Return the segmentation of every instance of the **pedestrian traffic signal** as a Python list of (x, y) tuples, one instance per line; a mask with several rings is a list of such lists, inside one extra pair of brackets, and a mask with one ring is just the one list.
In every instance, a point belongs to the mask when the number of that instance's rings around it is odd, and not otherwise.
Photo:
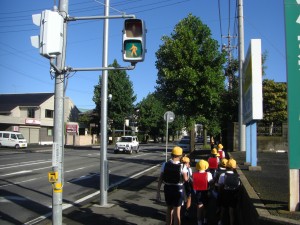
[(144, 21), (139, 19), (126, 19), (124, 23), (123, 38), (123, 44), (122, 48), (123, 60), (125, 61), (134, 63), (143, 61), (145, 56), (146, 49), (145, 48), (145, 35), (146, 31)]
[(45, 10), (40, 14), (36, 14), (32, 15), (32, 19), (34, 24), (40, 27), (40, 36), (31, 36), (31, 42), (34, 47), (39, 48), (41, 55), (48, 58), (56, 57), (58, 55), (62, 53), (63, 45), (63, 28), (64, 20), (62, 16), (58, 12), (49, 10)]

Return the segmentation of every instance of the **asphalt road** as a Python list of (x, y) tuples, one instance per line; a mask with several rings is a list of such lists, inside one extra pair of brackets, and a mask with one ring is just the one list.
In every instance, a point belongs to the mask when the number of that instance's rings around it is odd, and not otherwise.
[[(51, 148), (31, 151), (32, 149), (23, 150), (8, 149), (0, 148), (0, 224), (4, 225), (9, 224), (23, 224), (44, 215), (51, 213), (52, 199), (52, 188), (48, 180), (47, 174), (51, 170), (52, 160), (52, 152)], [(84, 197), (94, 195), (100, 188), (100, 178), (99, 174), (100, 168), (100, 153), (99, 149), (92, 149), (65, 149), (64, 158), (64, 182), (63, 199), (64, 203), (69, 204), (80, 201)], [(114, 154), (112, 149), (108, 149), (107, 157), (109, 162), (109, 182), (110, 186), (123, 181), (133, 176), (154, 166), (162, 163), (165, 159), (165, 147), (146, 145), (140, 147), (140, 152), (137, 154)]]

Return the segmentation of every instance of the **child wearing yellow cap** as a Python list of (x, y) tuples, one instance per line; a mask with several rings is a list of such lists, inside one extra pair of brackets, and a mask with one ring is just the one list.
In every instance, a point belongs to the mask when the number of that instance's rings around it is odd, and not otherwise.
[(197, 171), (193, 173), (193, 188), (196, 193), (195, 194), (197, 202), (197, 217), (198, 225), (206, 224), (207, 222), (206, 215), (206, 211), (205, 210), (208, 203), (209, 198), (208, 197), (208, 193), (210, 184), (213, 180), (212, 174), (210, 172), (206, 172), (209, 166), (208, 162), (204, 160), (200, 160), (196, 165), (196, 169)]
[(220, 142), (217, 147), (218, 149), (219, 158), (220, 160), (224, 158), (225, 158), (225, 151), (222, 149), (224, 148), (222, 144)]
[(186, 156), (184, 156), (181, 160), (181, 161), (187, 168), (188, 181), (184, 182), (184, 186), (185, 200), (186, 204), (185, 207), (185, 211), (184, 216), (187, 217), (189, 216), (189, 212), (191, 205), (191, 195), (193, 190), (192, 183), (192, 170), (190, 166), (190, 159)]
[(181, 224), (181, 220), (180, 216), (181, 208), (183, 201), (183, 185), (188, 179), (188, 172), (187, 167), (182, 164), (180, 160), (182, 156), (183, 151), (181, 147), (176, 146), (172, 149), (171, 158), (168, 162), (163, 163), (158, 181), (157, 190), (157, 201), (161, 201), (160, 189), (163, 182), (164, 184), (164, 191), (165, 201), (167, 205), (166, 220), (166, 224), (171, 225), (172, 221), (176, 224)]
[(241, 182), (239, 178), (239, 176), (236, 171), (236, 167), (237, 165), (235, 160), (231, 158), (227, 161), (226, 165), (227, 171), (224, 173), (220, 175), (218, 182), (220, 189), (220, 196), (221, 212), (220, 219), (218, 223), (218, 225), (223, 225), (222, 221), (224, 214), (225, 210), (227, 209), (229, 210), (229, 214), (230, 224), (231, 225), (235, 224), (234, 218), (235, 218), (234, 214), (237, 204), (238, 199), (240, 194), (240, 190)]

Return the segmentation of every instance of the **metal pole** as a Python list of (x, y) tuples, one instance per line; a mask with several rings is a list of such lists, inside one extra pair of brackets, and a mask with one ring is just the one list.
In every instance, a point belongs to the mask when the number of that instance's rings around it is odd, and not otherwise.
[[(100, 158), (100, 206), (107, 206), (107, 190), (109, 185), (108, 176), (108, 172), (107, 149), (107, 87), (108, 71), (104, 69), (102, 73), (101, 92), (101, 146), (100, 153), (101, 151)], [(102, 66), (107, 68), (108, 62), (107, 64), (108, 56), (108, 38), (109, 18), (104, 19), (103, 34), (103, 55)], [(109, 0), (105, 0), (104, 14), (108, 17), (109, 13)]]
[(238, 0), (238, 22), (239, 42), (239, 47), (238, 45), (239, 53), (239, 118), (239, 150), (241, 151), (245, 151), (246, 147), (245, 141), (246, 127), (243, 123), (243, 92), (242, 88), (243, 84), (243, 73), (244, 53), (244, 29), (243, 8), (243, 0)]
[[(53, 184), (53, 188), (52, 209), (53, 210), (52, 217), (53, 225), (62, 225), (62, 197), (64, 178), (63, 158), (64, 146), (64, 138), (63, 134), (64, 122), (64, 72), (56, 72), (55, 79), (55, 84), (54, 115), (54, 132), (53, 157), (52, 162), (53, 170), (58, 171), (58, 177), (57, 182)], [(61, 69), (65, 67), (66, 45), (67, 23), (64, 23), (63, 32), (64, 36), (63, 41), (63, 45), (62, 54), (57, 56), (56, 64), (57, 68)], [(59, 11), (68, 14), (68, 0), (60, 0), (59, 7)]]
[(123, 133), (123, 136), (125, 136), (125, 132), (126, 124), (126, 120), (124, 119)]
[(168, 142), (168, 125), (169, 117), (169, 113), (167, 113), (167, 123), (166, 136), (166, 157), (165, 161), (167, 162), (167, 156)]

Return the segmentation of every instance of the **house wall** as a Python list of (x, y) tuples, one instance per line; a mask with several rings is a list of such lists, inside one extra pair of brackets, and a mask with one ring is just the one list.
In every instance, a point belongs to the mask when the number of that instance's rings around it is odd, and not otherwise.
[[(17, 130), (21, 132), (30, 144), (42, 144), (40, 145), (49, 144), (53, 143), (54, 118), (47, 118), (46, 117), (46, 110), (53, 110), (53, 117), (54, 117), (54, 94), (51, 97), (38, 106), (36, 106), (35, 112), (35, 116), (34, 120), (29, 123), (26, 123), (26, 119), (32, 119), (27, 117), (28, 109), (31, 106), (27, 107), (24, 106), (20, 107), (18, 106), (11, 110), (11, 113), (8, 115), (0, 115), (0, 130), (5, 130), (12, 131)], [(64, 103), (65, 107), (64, 112), (64, 121), (68, 122), (70, 118), (74, 121), (78, 120), (79, 111), (71, 100), (70, 98), (66, 97)]]
[(71, 146), (81, 146), (97, 144), (98, 142), (98, 140), (97, 135), (77, 135), (67, 134), (65, 140), (65, 144)]
[(40, 117), (39, 117), (41, 122), (41, 126), (49, 126), (53, 127), (54, 119), (55, 118), (46, 118), (46, 114), (45, 116), (46, 110), (50, 110), (54, 111), (54, 96), (53, 96), (46, 101), (40, 105)]

